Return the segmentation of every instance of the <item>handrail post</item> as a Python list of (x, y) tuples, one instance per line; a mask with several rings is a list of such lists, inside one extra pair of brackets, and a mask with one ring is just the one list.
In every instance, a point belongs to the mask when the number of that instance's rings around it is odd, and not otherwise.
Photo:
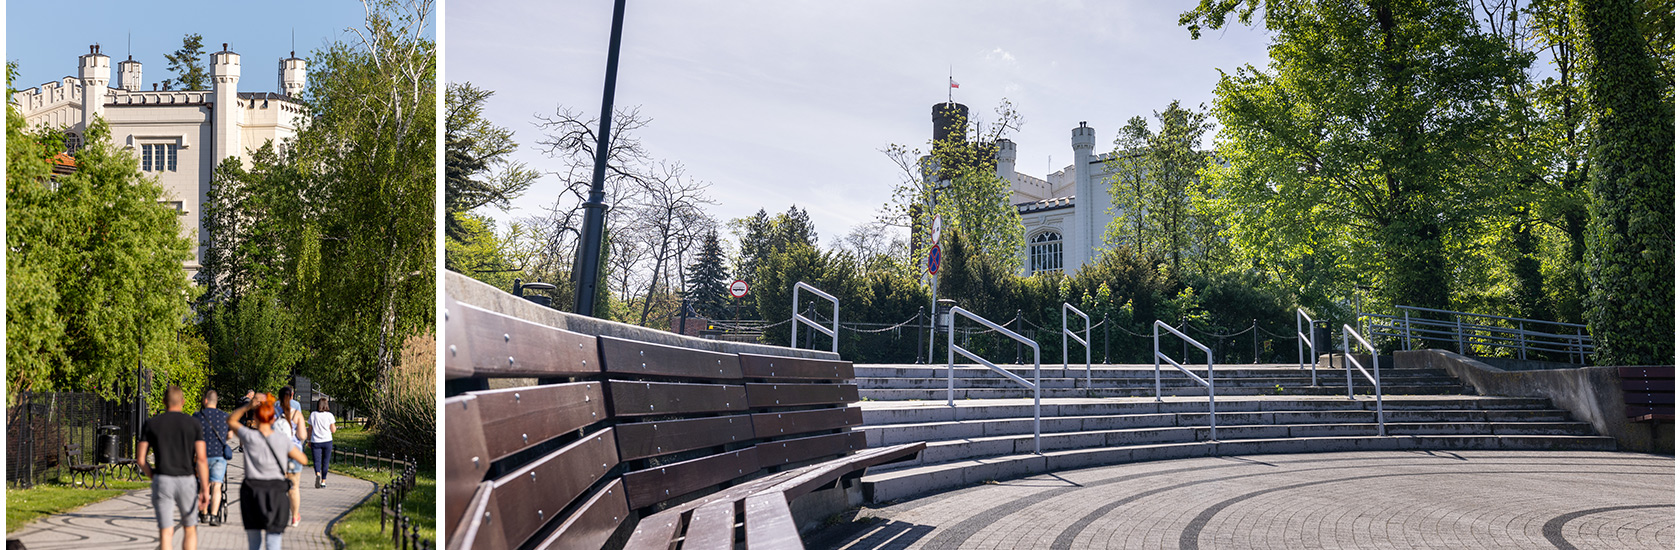
[[(1067, 340), (1069, 336), (1073, 336), (1075, 340), (1084, 346), (1086, 357), (1086, 390), (1092, 389), (1090, 330), (1091, 326), (1089, 316), (1077, 308), (1064, 301), (1062, 309), (1062, 331), (1063, 370), (1064, 376), (1068, 367), (1067, 346)], [(1070, 310), (1085, 320), (1084, 338), (1082, 338), (1067, 329), (1067, 315)]]
[(955, 335), (954, 325), (955, 315), (952, 316), (952, 326), (947, 327), (948, 342), (947, 351), (948, 358), (947, 365), (947, 389), (948, 407), (954, 407), (954, 360), (955, 348), (954, 333)]
[(1522, 321), (1517, 321), (1517, 328), (1519, 343), (1519, 355), (1522, 360), (1527, 360), (1526, 356), (1527, 346), (1526, 337)]
[[(951, 310), (952, 320), (948, 337), (948, 406), (954, 407), (953, 390), (954, 355), (959, 353), (1003, 375), (1016, 383), (1033, 388), (1034, 393), (1034, 454), (1042, 454), (1041, 441), (1041, 414), (1042, 382), (1041, 369), (1042, 365), (1041, 350), (1037, 342), (957, 306), (953, 306)], [(954, 322), (959, 315), (970, 319), (994, 331), (1032, 348), (1035, 362), (1033, 382), (1028, 382), (1020, 376), (1006, 370), (966, 349), (956, 345), (954, 335)]]
[(1153, 333), (1153, 340), (1154, 354), (1153, 352), (1154, 366), (1155, 400), (1158, 404), (1161, 400), (1160, 363), (1161, 357), (1159, 339), (1159, 334), (1160, 330), (1159, 325), (1155, 325)]
[(1205, 352), (1208, 372), (1207, 377), (1207, 384), (1209, 404), (1210, 441), (1218, 441), (1217, 434), (1217, 419), (1215, 405), (1215, 392), (1213, 384), (1214, 377), (1213, 364), (1213, 358), (1211, 352)]
[[(795, 283), (792, 295), (792, 304), (790, 308), (793, 317), (790, 321), (791, 329), (790, 343), (789, 347), (798, 348), (797, 336), (799, 324), (802, 322), (810, 324), (814, 330), (827, 335), (831, 337), (831, 352), (838, 355), (840, 320), (838, 313), (839, 307), (839, 299), (802, 281)], [(802, 288), (832, 303), (833, 310), (832, 328), (827, 328), (798, 312), (799, 300), (799, 292)]]
[(1458, 349), (1458, 353), (1463, 356), (1464, 352), (1463, 324), (1462, 317), (1454, 315), (1456, 325), (1455, 332), (1455, 337), (1457, 341)]
[(1412, 349), (1412, 336), (1410, 320), (1410, 310), (1403, 310), (1404, 319), (1405, 335), (1404, 341), (1406, 350), (1409, 351)]

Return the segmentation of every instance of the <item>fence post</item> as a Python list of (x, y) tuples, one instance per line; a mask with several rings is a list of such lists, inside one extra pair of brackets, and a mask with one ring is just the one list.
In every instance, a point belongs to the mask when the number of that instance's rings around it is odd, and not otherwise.
[(1455, 315), (1455, 322), (1456, 326), (1455, 331), (1455, 337), (1457, 341), (1458, 349), (1458, 353), (1463, 356), (1464, 352), (1464, 347), (1463, 328), (1462, 317)]
[(1254, 364), (1259, 364), (1258, 355), (1258, 338), (1257, 319), (1251, 319), (1251, 327), (1253, 340), (1254, 354)]
[(1110, 325), (1108, 316), (1105, 312), (1103, 321), (1105, 344), (1103, 363), (1106, 364), (1112, 364), (1110, 358), (1109, 352), (1110, 342)]
[(1523, 323), (1520, 321), (1517, 322), (1517, 330), (1519, 338), (1519, 355), (1522, 360), (1526, 360), (1526, 354), (1527, 348), (1526, 341), (1526, 337), (1524, 333)]
[(923, 316), (925, 311), (925, 307), (919, 305), (918, 309), (916, 326), (917, 338), (917, 344), (914, 362), (918, 364), (922, 364), (923, 344), (923, 332), (927, 329), (922, 324)]

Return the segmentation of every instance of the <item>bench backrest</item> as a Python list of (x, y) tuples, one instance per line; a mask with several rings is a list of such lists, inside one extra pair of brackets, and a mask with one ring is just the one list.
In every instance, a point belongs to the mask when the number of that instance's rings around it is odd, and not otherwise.
[[(450, 548), (516, 548), (536, 540), (535, 546), (598, 547), (634, 518), (758, 477), (865, 449), (865, 435), (850, 428), (862, 424), (861, 410), (847, 405), (859, 399), (850, 362), (709, 351), (571, 332), (452, 301), (446, 311), (445, 373), (454, 388), (475, 388), (446, 398), (445, 492), (447, 532)], [(491, 379), (536, 378), (540, 383), (512, 382), (513, 387), (489, 389)]]
[(1675, 390), (1674, 367), (1669, 366), (1659, 367), (1618, 367), (1618, 373), (1621, 378), (1628, 418), (1674, 418)]

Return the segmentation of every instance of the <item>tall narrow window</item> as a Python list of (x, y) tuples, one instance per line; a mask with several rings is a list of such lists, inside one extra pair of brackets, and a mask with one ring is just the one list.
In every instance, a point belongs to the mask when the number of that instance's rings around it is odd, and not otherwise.
[(1031, 274), (1045, 271), (1059, 271), (1063, 269), (1062, 248), (1062, 237), (1058, 232), (1048, 231), (1039, 234), (1031, 239), (1029, 251), (1029, 265)]
[(141, 170), (146, 171), (177, 171), (177, 158), (178, 144), (143, 144), (141, 154)]

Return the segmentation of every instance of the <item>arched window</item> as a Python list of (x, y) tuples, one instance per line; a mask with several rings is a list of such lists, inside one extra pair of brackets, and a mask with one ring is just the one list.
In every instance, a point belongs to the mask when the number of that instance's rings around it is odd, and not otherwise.
[(73, 132), (66, 132), (65, 137), (65, 144), (66, 152), (73, 153), (79, 150), (83, 144), (81, 136), (77, 133)]
[(1063, 266), (1062, 243), (1062, 237), (1058, 232), (1048, 231), (1034, 236), (1031, 240), (1029, 248), (1029, 273), (1037, 273), (1043, 271), (1061, 271)]

